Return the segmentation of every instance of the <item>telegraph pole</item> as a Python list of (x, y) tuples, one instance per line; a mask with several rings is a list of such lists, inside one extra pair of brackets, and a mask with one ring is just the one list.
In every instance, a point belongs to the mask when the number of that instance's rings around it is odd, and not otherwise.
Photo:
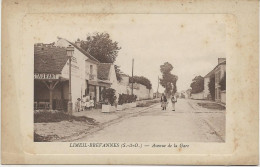
[(132, 90), (131, 94), (133, 95), (133, 76), (134, 64), (134, 59), (132, 59)]

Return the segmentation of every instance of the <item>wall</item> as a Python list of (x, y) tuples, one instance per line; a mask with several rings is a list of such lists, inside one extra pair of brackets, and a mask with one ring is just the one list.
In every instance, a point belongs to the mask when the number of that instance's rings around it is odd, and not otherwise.
[(116, 89), (119, 94), (127, 94), (131, 92), (132, 91), (129, 91), (128, 87), (129, 81), (129, 77), (127, 76), (122, 76), (122, 80), (119, 82), (117, 82), (117, 88)]
[(222, 91), (221, 94), (221, 102), (225, 104), (226, 104), (226, 91)]
[(226, 70), (226, 65), (222, 64), (224, 65), (220, 65), (215, 71), (215, 101), (216, 101), (220, 102), (221, 100), (221, 92), (219, 83), (224, 76), (224, 74)]
[(191, 98), (194, 99), (204, 99), (204, 92), (199, 92), (201, 93), (191, 94)]
[(207, 99), (208, 98), (210, 94), (208, 85), (210, 81), (210, 77), (206, 77), (208, 78), (204, 78), (204, 98)]
[(137, 96), (137, 100), (148, 99), (153, 97), (153, 91), (146, 88), (146, 86), (139, 84), (134, 84), (133, 94)]
[(93, 71), (92, 76), (94, 76), (94, 79), (91, 80), (96, 81), (97, 81), (97, 64), (91, 62), (87, 60), (85, 62), (85, 79), (90, 80), (90, 65), (94, 66), (93, 67)]
[[(82, 95), (84, 95), (86, 87), (85, 74), (85, 62), (88, 58), (78, 50), (75, 47), (72, 61), (72, 76), (71, 80), (72, 88), (72, 97), (73, 109), (76, 107), (74, 107), (76, 100), (77, 102), (77, 98), (82, 98)], [(68, 60), (62, 71), (62, 77), (68, 79), (69, 77), (69, 60)], [(58, 46), (66, 47), (71, 44), (70, 43), (64, 39), (59, 39), (56, 44)]]
[(115, 89), (116, 91), (117, 100), (119, 98), (120, 90), (120, 89), (116, 76), (114, 65), (112, 64), (110, 68), (109, 77), (109, 81), (112, 83), (111, 88)]
[(127, 76), (121, 76), (122, 78), (120, 82), (122, 84), (127, 86), (129, 83), (129, 77)]

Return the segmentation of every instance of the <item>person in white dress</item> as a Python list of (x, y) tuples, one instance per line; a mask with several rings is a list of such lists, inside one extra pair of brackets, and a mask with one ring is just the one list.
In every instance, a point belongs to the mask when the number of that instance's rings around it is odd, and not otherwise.
[(86, 96), (86, 109), (89, 109), (90, 107), (90, 97), (88, 96)]
[(90, 96), (90, 101), (89, 102), (91, 110), (92, 109), (94, 108), (94, 100), (92, 96)]
[(177, 99), (173, 94), (171, 98), (172, 106), (172, 111), (175, 111), (175, 104), (177, 101)]
[(82, 102), (82, 110), (84, 111), (86, 108), (86, 96), (84, 94), (81, 102)]

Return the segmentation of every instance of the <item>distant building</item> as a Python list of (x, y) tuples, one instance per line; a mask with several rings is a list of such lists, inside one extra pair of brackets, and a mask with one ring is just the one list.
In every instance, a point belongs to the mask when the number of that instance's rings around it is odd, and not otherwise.
[[(134, 83), (133, 86), (133, 94), (137, 96), (137, 100), (148, 99), (152, 99), (153, 97), (153, 89), (147, 89), (146, 86), (143, 85), (138, 83)], [(125, 74), (121, 74), (121, 78), (122, 78), (120, 82), (118, 80), (117, 85), (116, 91), (117, 89), (118, 94), (131, 94), (132, 90), (132, 83), (129, 82), (130, 78), (129, 76)]]
[(191, 97), (191, 89), (187, 89), (189, 90), (186, 90), (187, 98), (190, 99)]
[[(154, 98), (153, 97), (153, 89), (147, 89), (146, 86), (143, 85), (138, 83), (134, 83), (133, 86), (133, 94), (137, 96), (137, 100), (150, 99)], [(130, 82), (128, 88), (129, 92), (131, 92), (132, 86), (132, 85)]]

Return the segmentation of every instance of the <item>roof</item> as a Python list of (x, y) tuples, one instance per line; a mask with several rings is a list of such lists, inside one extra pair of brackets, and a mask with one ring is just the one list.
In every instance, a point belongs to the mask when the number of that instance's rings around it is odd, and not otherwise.
[(218, 66), (226, 64), (226, 61), (222, 61), (224, 62), (218, 64), (215, 68), (206, 75), (205, 74), (204, 78), (210, 77), (212, 74), (213, 76), (213, 74)]
[(112, 63), (100, 63), (99, 65), (98, 63), (97, 76), (98, 74), (98, 79), (103, 80), (109, 80), (109, 76), (110, 70)]
[(53, 46), (41, 45), (34, 45), (34, 73), (45, 73), (60, 74), (68, 59), (68, 57), (66, 53), (66, 48)]
[(80, 47), (79, 48), (76, 44), (69, 41), (65, 39), (65, 40), (71, 44), (71, 45), (77, 49), (83, 54), (89, 58), (91, 60), (97, 63), (99, 63), (99, 61), (91, 55), (89, 54), (91, 53), (89, 53)]

